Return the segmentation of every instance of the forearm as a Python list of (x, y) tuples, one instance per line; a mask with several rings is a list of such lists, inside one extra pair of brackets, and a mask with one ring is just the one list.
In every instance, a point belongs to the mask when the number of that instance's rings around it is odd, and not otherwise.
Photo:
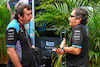
[(16, 52), (8, 49), (7, 52), (9, 56), (10, 60), (11, 60), (15, 67), (22, 67), (21, 63), (20, 62)]
[(63, 50), (68, 53), (76, 55), (79, 55), (81, 51), (81, 49), (76, 47), (71, 47), (73, 46), (69, 47), (64, 47)]

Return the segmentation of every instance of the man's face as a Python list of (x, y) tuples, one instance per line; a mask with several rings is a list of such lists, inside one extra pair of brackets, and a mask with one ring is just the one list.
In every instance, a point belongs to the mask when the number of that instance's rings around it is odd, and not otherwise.
[(24, 23), (29, 23), (32, 17), (32, 10), (27, 10), (27, 8), (24, 9), (24, 14), (22, 20)]
[(77, 19), (76, 19), (75, 15), (75, 11), (74, 9), (71, 13), (71, 15), (68, 19), (69, 21), (69, 25), (72, 27), (76, 26)]

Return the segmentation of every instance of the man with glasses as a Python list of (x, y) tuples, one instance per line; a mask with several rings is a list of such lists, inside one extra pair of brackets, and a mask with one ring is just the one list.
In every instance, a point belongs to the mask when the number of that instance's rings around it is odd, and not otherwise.
[(88, 36), (87, 36), (85, 27), (88, 16), (87, 11), (85, 9), (81, 8), (73, 8), (71, 12), (71, 16), (68, 18), (69, 22), (69, 24), (72, 28), (72, 33), (70, 37), (69, 44), (68, 46), (64, 45), (66, 44), (66, 41), (64, 37), (63, 40), (60, 45), (60, 49), (53, 49), (53, 52), (54, 50), (57, 54), (62, 55), (66, 54), (66, 67), (88, 67), (88, 47), (89, 45)]

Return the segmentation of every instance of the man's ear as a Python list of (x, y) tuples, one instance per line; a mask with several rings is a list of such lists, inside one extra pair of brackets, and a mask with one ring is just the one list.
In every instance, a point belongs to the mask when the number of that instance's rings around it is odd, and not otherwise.
[(19, 13), (18, 15), (19, 19), (22, 19), (22, 17)]
[(77, 18), (77, 22), (80, 22), (82, 19), (83, 18)]

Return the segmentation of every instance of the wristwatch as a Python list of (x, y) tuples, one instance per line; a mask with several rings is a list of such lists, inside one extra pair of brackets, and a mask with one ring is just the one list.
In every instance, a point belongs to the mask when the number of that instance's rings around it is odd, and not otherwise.
[(62, 47), (62, 51), (63, 49), (65, 47)]

